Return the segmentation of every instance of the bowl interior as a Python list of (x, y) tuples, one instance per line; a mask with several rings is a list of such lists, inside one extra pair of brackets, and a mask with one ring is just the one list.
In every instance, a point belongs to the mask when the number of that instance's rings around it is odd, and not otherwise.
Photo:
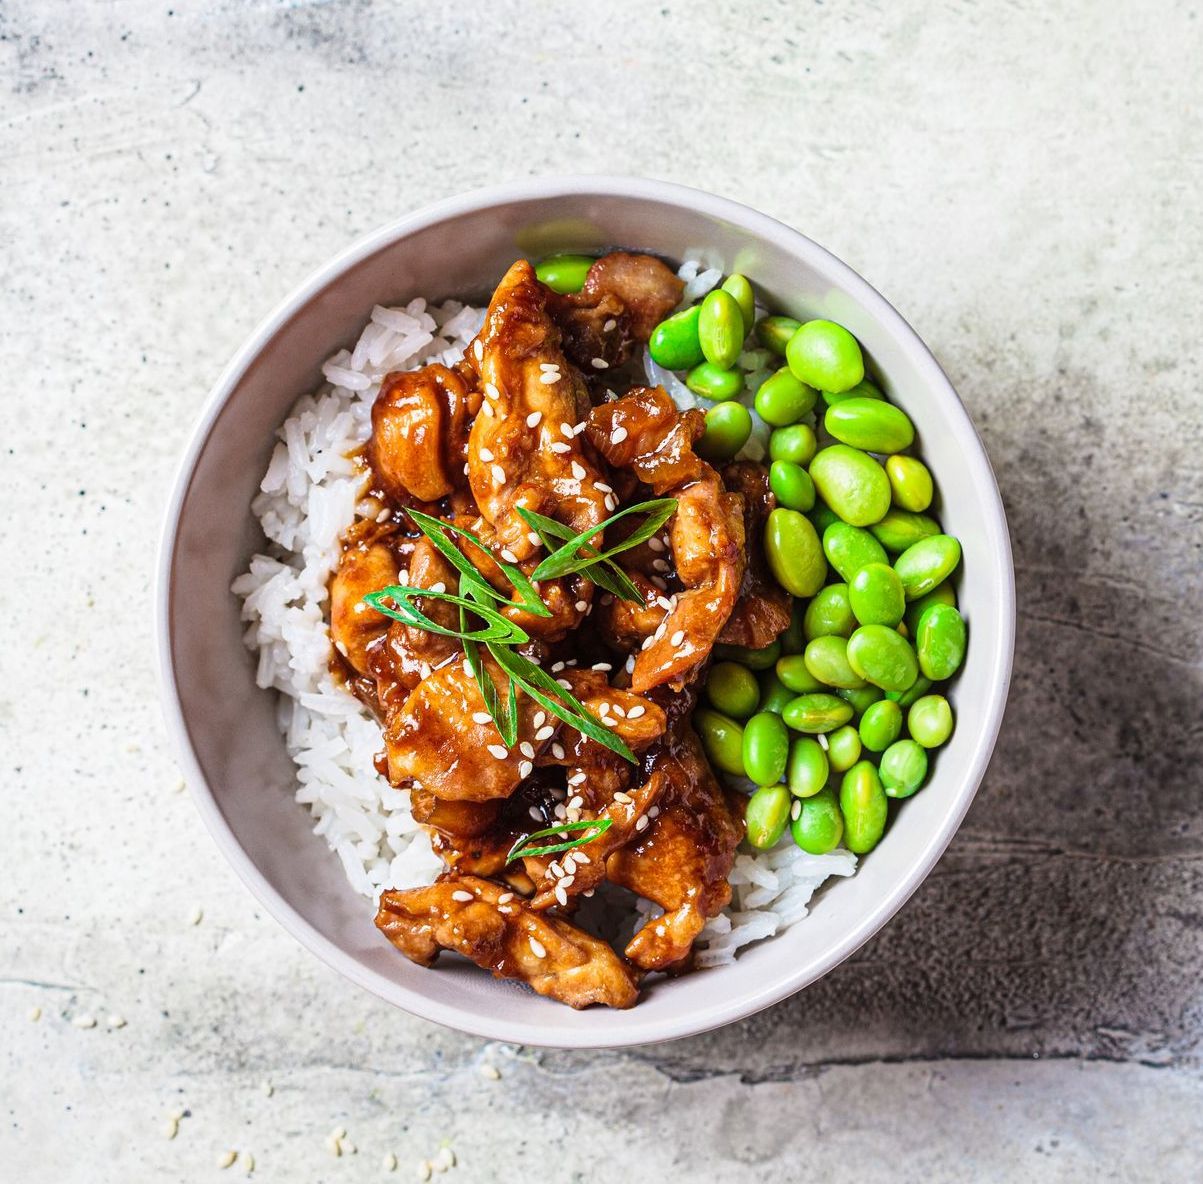
[[(199, 805), (218, 843), (262, 902), (299, 940), (352, 979), (418, 1015), (491, 1038), (564, 1046), (621, 1045), (681, 1036), (749, 1014), (813, 981), (864, 942), (905, 900), (940, 854), (972, 798), (994, 743), (1009, 675), (1014, 614), (1010, 554), (997, 488), (974, 428), (937, 365), (896, 312), (855, 274), (801, 235), (733, 203), (675, 187), (630, 181), (593, 181), (543, 182), (458, 200), (386, 228), (325, 269), (260, 328), (220, 380), (182, 469), (164, 541), (160, 619), (168, 713)], [(253, 658), (242, 646), (238, 602), (228, 589), (262, 539), (249, 507), (268, 460), (275, 430), (296, 398), (321, 383), (320, 364), (338, 348), (353, 343), (373, 304), (485, 294), (518, 256), (621, 244), (678, 259), (697, 252), (723, 270), (747, 273), (775, 309), (799, 317), (828, 316), (856, 333), (891, 397), (918, 425), (918, 446), (937, 479), (944, 528), (961, 538), (964, 555), (958, 595), (973, 638), (952, 698), (960, 724), (935, 761), (930, 785), (897, 812), (883, 841), (851, 879), (827, 886), (802, 924), (743, 952), (734, 965), (650, 985), (639, 1005), (626, 1013), (594, 1008), (580, 1014), (449, 959), (433, 972), (413, 966), (376, 934), (370, 903), (350, 890), (337, 859), (312, 832), (308, 813), (293, 801), (294, 774), (276, 727), (274, 696), (255, 687)]]

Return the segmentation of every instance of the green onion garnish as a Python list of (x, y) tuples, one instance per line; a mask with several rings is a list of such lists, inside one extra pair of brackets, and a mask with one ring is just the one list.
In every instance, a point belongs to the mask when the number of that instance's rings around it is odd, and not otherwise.
[[(612, 559), (595, 559), (579, 573), (599, 587), (621, 599), (643, 604), (643, 598), (636, 587), (627, 575)], [(520, 506), (515, 508), (524, 521), (537, 533), (543, 545), (550, 553), (555, 551), (559, 544), (576, 537), (570, 527)]]
[[(551, 579), (580, 571), (600, 561), (609, 560), (616, 555), (632, 548), (652, 537), (676, 511), (678, 502), (676, 498), (663, 498), (640, 503), (620, 511), (596, 526), (575, 536), (541, 562), (532, 573), (532, 580)], [(632, 534), (604, 553), (588, 552), (581, 554), (590, 540), (598, 536), (619, 520), (635, 514), (647, 514), (647, 519)]]
[[(607, 831), (614, 822), (610, 817), (601, 819), (565, 822), (531, 833), (518, 840), (511, 849), (506, 860), (507, 865), (517, 859), (555, 854), (585, 845)], [(528, 847), (524, 845), (536, 839), (561, 836), (565, 833), (578, 830), (591, 830), (592, 832), (575, 839), (549, 845)]]
[[(527, 633), (495, 610), (478, 602), (456, 594), (406, 586), (391, 585), (363, 596), (363, 600), (379, 612), (414, 628), (463, 641), (478, 642), (495, 642), (505, 645), (526, 644), (530, 639)], [(488, 623), (488, 627), (478, 630), (448, 629), (427, 617), (414, 602), (424, 597), (454, 604), (475, 613)]]

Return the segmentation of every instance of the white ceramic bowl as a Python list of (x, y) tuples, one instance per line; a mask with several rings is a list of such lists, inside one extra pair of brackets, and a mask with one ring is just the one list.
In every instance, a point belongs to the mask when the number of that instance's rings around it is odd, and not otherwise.
[[(989, 462), (969, 417), (934, 358), (900, 315), (857, 274), (805, 236), (740, 204), (683, 187), (635, 178), (537, 179), (472, 193), (407, 216), (360, 241), (305, 282), (253, 333), (218, 381), (191, 438), (168, 508), (160, 556), (158, 631), (166, 715), (184, 772), (209, 831), (249, 888), (294, 938), (350, 979), (416, 1015), (492, 1039), (562, 1047), (612, 1047), (681, 1037), (748, 1016), (802, 989), (852, 954), (893, 915), (928, 874), (959, 824), (986, 769), (1002, 716), (1012, 661), (1014, 618), (1013, 570), (1003, 508)], [(319, 385), (322, 360), (354, 341), (373, 304), (487, 294), (516, 256), (619, 245), (678, 258), (700, 250), (725, 271), (746, 273), (780, 313), (837, 320), (857, 336), (890, 395), (917, 423), (921, 453), (936, 475), (943, 526), (964, 545), (959, 597), (971, 631), (967, 661), (951, 693), (958, 724), (925, 789), (902, 806), (884, 838), (851, 879), (834, 881), (816, 897), (810, 916), (787, 931), (744, 951), (735, 964), (650, 985), (635, 1009), (574, 1011), (454, 959), (423, 970), (397, 953), (374, 928), (372, 905), (349, 889), (338, 860), (312, 832), (308, 813), (293, 801), (294, 774), (275, 724), (273, 695), (257, 688), (230, 585), (262, 540), (249, 508), (272, 449), (273, 434), (297, 396)]]

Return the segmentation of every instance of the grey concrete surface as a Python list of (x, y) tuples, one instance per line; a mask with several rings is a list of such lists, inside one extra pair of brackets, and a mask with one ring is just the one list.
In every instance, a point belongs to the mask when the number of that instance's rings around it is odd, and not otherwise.
[[(1016, 2), (529, 4), (266, 3), (262, 0), (0, 0), (0, 554), (0, 788), (0, 1179), (95, 1183), (244, 1177), (248, 1161), (219, 1170), (224, 1150), (250, 1151), (259, 1180), (382, 1179), (382, 1156), (395, 1153), (403, 1179), (447, 1141), (458, 1158), (447, 1179), (812, 1181), (1197, 1180), (1203, 1089), (1203, 634), (1200, 304), (1203, 294), (1201, 15), (1193, 3)], [(694, 183), (744, 200), (799, 227), (848, 260), (901, 308), (940, 357), (979, 425), (1005, 491), (1021, 597), (1015, 684), (996, 758), (963, 830), (926, 885), (876, 941), (814, 988), (756, 1018), (704, 1037), (614, 1055), (535, 1053), (487, 1045), (403, 1016), (331, 976), (260, 913), (208, 842), (164, 746), (154, 671), (149, 594), (157, 528), (174, 462), (208, 386), (256, 320), (299, 279), (361, 232), (429, 200), (501, 178), (565, 170), (630, 172)], [(324, 1144), (337, 1126), (359, 1150), (334, 1159)]]

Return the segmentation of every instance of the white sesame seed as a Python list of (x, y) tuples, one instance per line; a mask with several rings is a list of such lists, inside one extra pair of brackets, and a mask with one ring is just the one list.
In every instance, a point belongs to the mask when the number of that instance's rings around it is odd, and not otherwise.
[(537, 822), (542, 821), (543, 816), (539, 808), (535, 806), (528, 807), (528, 813), (533, 820)]
[(595, 369), (602, 370), (609, 368), (609, 364), (604, 358), (598, 357), (591, 358), (591, 364)]
[(652, 536), (647, 540), (647, 544), (650, 549), (655, 552), (663, 552), (665, 549), (665, 543), (657, 536)]
[(826, 752), (829, 748), (829, 743), (826, 735), (820, 732), (817, 737), (817, 738), (821, 748)]
[(201, 923), (204, 914), (201, 906), (197, 905), (190, 910), (188, 917), (188, 924), (195, 926)]
[(81, 1014), (73, 1017), (71, 1021), (72, 1025), (78, 1029), (85, 1030), (91, 1029), (97, 1027), (97, 1020), (93, 1016), (86, 1014)]
[(555, 674), (564, 669), (566, 665), (564, 661), (556, 661), (550, 668), (551, 673)]
[(667, 626), (667, 618), (661, 622), (653, 636), (658, 641), (664, 636)]
[(574, 460), (571, 463), (571, 471), (573, 476), (579, 480), (583, 480), (586, 477), (587, 473), (586, 469), (578, 462)]
[(465, 675), (470, 678), (474, 678), (474, 671), (471, 662), (465, 659), (462, 664), (462, 668)]
[(612, 431), (610, 438), (611, 444), (616, 445), (627, 439), (628, 435), (628, 431), (625, 427), (619, 426)]
[(539, 709), (532, 718), (532, 726), (538, 728), (544, 724), (546, 720), (546, 713)]
[(538, 533), (532, 530), (526, 536), (528, 541), (532, 546), (537, 548), (542, 544)]
[(500, 464), (493, 464), (490, 471), (496, 483), (500, 485), (504, 485), (506, 481), (506, 475), (505, 471)]
[(457, 890), (452, 893), (452, 899), (459, 902), (470, 902), (475, 899), (472, 893), (465, 890)]
[(471, 718), (473, 722), (479, 725), (486, 725), (492, 722), (492, 718), (488, 712), (474, 712)]
[(616, 791), (613, 796), (613, 800), (621, 804), (630, 804), (633, 802), (633, 798), (623, 791)]
[(535, 739), (541, 742), (550, 738), (554, 733), (554, 728), (550, 725), (546, 725), (535, 732)]
[(483, 346), (481, 341), (478, 339), (473, 342), (473, 354), (478, 361), (482, 360), (483, 356)]
[(573, 436), (579, 436), (585, 429), (587, 425), (586, 421), (582, 421), (573, 426)]
[(570, 775), (566, 780), (567, 786), (575, 786), (584, 782), (587, 778), (587, 774), (583, 771), (578, 771)]
[(642, 832), (648, 827), (649, 823), (647, 816), (643, 815), (636, 820), (634, 828), (636, 832)]
[(560, 378), (560, 374), (558, 370), (554, 371), (543, 371), (540, 377), (540, 383), (547, 385), (557, 382)]
[(560, 441), (556, 441), (551, 444), (551, 449), (554, 453), (563, 454), (570, 452), (570, 445)]
[(530, 776), (533, 770), (533, 765), (531, 761), (527, 760), (520, 762), (518, 769), (519, 775), (522, 780)]
[(218, 1168), (223, 1170), (227, 1169), (233, 1165), (237, 1158), (237, 1151), (233, 1150), (227, 1150), (219, 1155), (216, 1160)]
[(604, 500), (604, 504), (607, 510), (612, 511), (616, 510), (618, 505), (617, 498), (612, 494), (606, 494)]
[(585, 613), (589, 606), (587, 601), (580, 600), (575, 603), (574, 607), (577, 612)]
[(613, 491), (611, 486), (602, 482), (595, 482), (595, 488), (602, 493), (612, 493)]
[(612, 712), (621, 719), (626, 719), (626, 711), (619, 705), (615, 703), (612, 707)]
[[(583, 805), (583, 799), (581, 795), (574, 795), (568, 802), (567, 804), (569, 808), (581, 808)], [(564, 863), (566, 868), (568, 867), (568, 859), (565, 859)]]
[(495, 415), (492, 404), (486, 401), (481, 406), (481, 410), (486, 418), (493, 418)]
[(791, 806), (790, 813), (791, 820), (796, 820), (799, 818), (801, 811), (801, 803), (799, 800), (795, 799)]
[(557, 804), (553, 812), (557, 819), (564, 820), (566, 816), (566, 807), (562, 803)]
[(501, 558), (506, 562), (513, 564), (518, 562), (516, 554), (511, 550), (507, 548), (502, 550), (500, 553)]
[(491, 382), (486, 382), (483, 389), (486, 397), (492, 400), (498, 400), (500, 397), (500, 393), (496, 385)]
[(478, 455), (481, 460), (487, 463), (493, 462), (495, 458), (495, 455), (490, 448), (483, 447), (478, 450)]
[(560, 432), (565, 438), (569, 440), (573, 439), (573, 426), (563, 421), (560, 425)]
[(635, 659), (634, 655), (630, 655), (624, 665), (624, 668), (627, 674), (633, 673), (635, 666)]
[(420, 674), (422, 679), (429, 678), (432, 672), (430, 664), (426, 662), (422, 662), (420, 666)]
[(38, 1022), (42, 1015), (42, 1008), (36, 1005), (27, 1012), (27, 1019), (31, 1022)]
[(532, 760), (536, 754), (532, 744), (527, 741), (522, 741), (519, 745), (519, 750), (522, 755)]
[(612, 664), (605, 662), (600, 662), (592, 665), (591, 670), (601, 672), (609, 672), (613, 669)]
[(669, 640), (671, 645), (675, 648), (681, 645), (684, 640), (685, 635), (683, 630), (676, 630), (671, 636)]
[(553, 893), (557, 901), (562, 907), (566, 907), (568, 902), (567, 893), (562, 885), (557, 885)]
[(446, 585), (444, 581), (437, 581), (431, 585), (429, 590), (432, 592), (441, 593), (446, 593)]
[(648, 812), (648, 818), (654, 819), (660, 815), (660, 805), (653, 805)]
[(541, 411), (535, 411), (526, 416), (526, 424), (528, 428), (536, 428), (542, 420), (543, 416)]
[(652, 562), (653, 569), (658, 572), (664, 573), (670, 571), (670, 566), (667, 561), (661, 558), (657, 558)]
[(542, 943), (537, 940), (534, 936), (529, 936), (528, 939), (531, 951), (536, 957), (541, 959), (546, 957), (546, 950)]
[(556, 743), (551, 746), (552, 756), (559, 761), (565, 759), (565, 750), (561, 744)]
[(641, 645), (641, 650), (644, 651), (648, 650), (654, 643), (657, 638), (654, 636), (649, 636), (644, 639)]
[(394, 1153), (388, 1152), (383, 1157), (381, 1161), (381, 1167), (383, 1171), (388, 1172), (394, 1171), (398, 1165), (397, 1157)]
[(248, 1151), (243, 1151), (240, 1157), (242, 1170), (248, 1174), (253, 1173), (255, 1166), (254, 1156)]
[(638, 704), (628, 709), (626, 716), (629, 720), (639, 718), (645, 714), (646, 709), (642, 704)]
[(555, 370), (558, 369), (558, 363), (552, 362), (540, 362), (539, 364), (541, 371)]
[(579, 850), (574, 853), (575, 862), (583, 865), (591, 863), (591, 861), (587, 854), (582, 850)]
[(612, 332), (617, 325), (617, 321), (613, 318), (610, 318), (605, 321), (602, 327), (603, 332)]
[(511, 891), (508, 891), (501, 894), (498, 898), (497, 904), (505, 904), (513, 900), (515, 894)]
[(509, 754), (508, 749), (501, 745), (495, 744), (488, 746), (487, 751), (498, 760), (503, 760), (507, 758)]
[(568, 680), (560, 678), (556, 680), (557, 684), (564, 689), (570, 690), (573, 684)]

